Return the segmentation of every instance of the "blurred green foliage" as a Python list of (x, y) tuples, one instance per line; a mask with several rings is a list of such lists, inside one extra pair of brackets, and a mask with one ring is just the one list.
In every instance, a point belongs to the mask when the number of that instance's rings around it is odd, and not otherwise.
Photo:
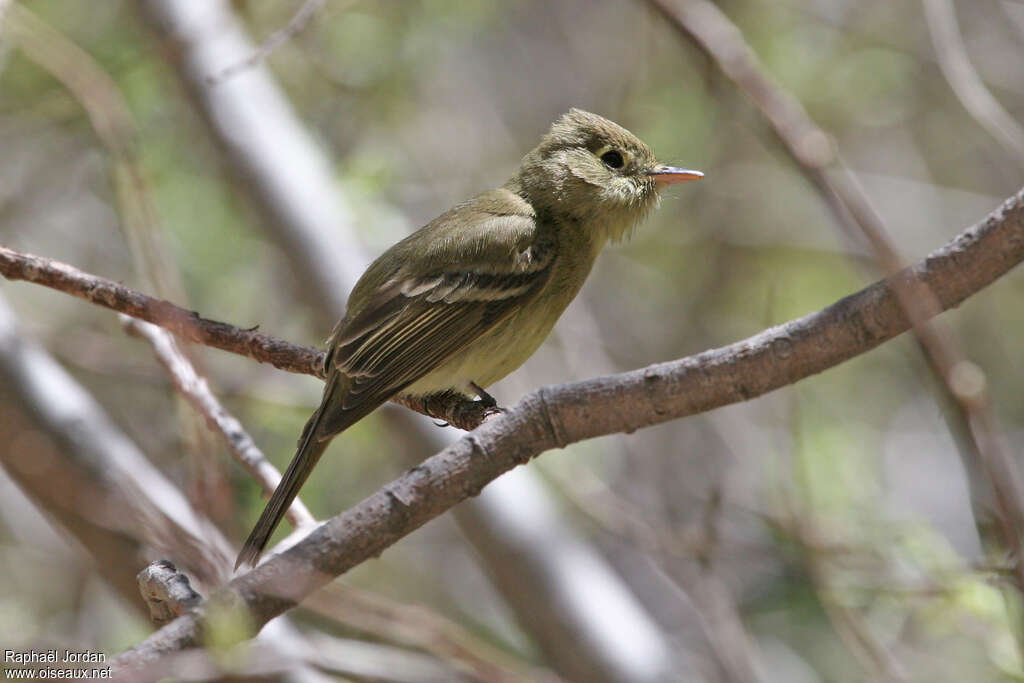
[[(674, 189), (633, 242), (604, 255), (584, 293), (536, 359), (494, 391), (504, 404), (537, 386), (629, 369), (728, 343), (830, 304), (879, 276), (868, 252), (850, 242), (746, 98), (642, 2), (410, 0), (328, 2), (304, 30), (273, 52), (267, 64), (333, 162), (339, 187), (356, 199), (365, 246), (375, 253), (399, 236), (395, 214), (418, 226), (461, 199), (503, 181), (555, 116), (574, 105), (609, 115), (648, 141), (663, 158), (707, 171), (705, 182)], [(541, 462), (573, 518), (611, 557), (648, 553), (670, 578), (693, 560), (641, 546), (626, 532), (606, 528), (588, 507), (608, 498), (674, 539), (696, 524), (712, 490), (725, 495), (712, 569), (726, 580), (771, 680), (873, 681), (889, 657), (910, 681), (1020, 679), (1019, 597), (997, 578), (1002, 558), (979, 539), (957, 448), (916, 345), (903, 338), (834, 370), (746, 405), (545, 455)], [(917, 3), (732, 0), (718, 4), (738, 24), (767, 69), (837, 141), (908, 259), (920, 259), (1021, 186), (1024, 162), (994, 140), (964, 111), (941, 74)], [(188, 305), (209, 316), (310, 345), (326, 338), (284, 255), (259, 228), (260, 220), (165, 60), (175, 58), (146, 28), (130, 2), (34, 1), (25, 5), (87, 53), (114, 80), (133, 118), (141, 163), (171, 261), (185, 283)], [(0, 242), (136, 285), (141, 282), (119, 232), (106, 152), (73, 96), (14, 46), (0, 46)], [(160, 467), (189, 490), (192, 458), (212, 458), (231, 484), (220, 490), (237, 514), (215, 520), (235, 539), (244, 533), (263, 504), (255, 486), (215, 443), (212, 453), (194, 453), (175, 397), (142, 343), (122, 336), (111, 314), (26, 285), (4, 285), (3, 297)], [(0, 525), (7, 579), (0, 590), (0, 642), (85, 641), (114, 652), (148, 631), (132, 605), (111, 606), (83, 559), (57, 570), (47, 555)], [(400, 599), (429, 605), (510, 651), (534, 658), (538, 653), (512, 624), (449, 521), (437, 521), (353, 573), (348, 580)], [(969, 357), (986, 372), (997, 412), (1015, 456), (1024, 442), (1023, 277), (1016, 271), (945, 317)], [(208, 350), (195, 351), (214, 388), (280, 468), (319, 396), (319, 383)], [(341, 437), (302, 493), (318, 518), (334, 514), (375, 490), (421, 454), (372, 416)], [(1024, 73), (1024, 23), (1012, 3), (983, 2), (959, 13), (965, 40), (983, 78), (1009, 112), (1024, 112)], [(267, 36), (288, 22), (297, 2), (234, 2), (254, 36)], [(37, 573), (44, 570), (87, 586), (79, 594), (51, 595)], [(117, 626), (90, 632), (76, 624), (113, 611)], [(568, 486), (583, 471), (607, 484), (602, 492)], [(671, 613), (676, 598), (663, 593), (657, 614)], [(656, 604), (658, 588), (639, 591)]]

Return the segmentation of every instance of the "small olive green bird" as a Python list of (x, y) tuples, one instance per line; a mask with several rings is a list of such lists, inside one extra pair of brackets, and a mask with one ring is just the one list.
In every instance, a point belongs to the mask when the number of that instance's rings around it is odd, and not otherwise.
[(422, 396), (454, 391), (494, 404), (484, 389), (516, 369), (534, 353), (583, 284), (600, 250), (610, 241), (621, 241), (658, 204), (660, 187), (701, 178), (703, 173), (659, 164), (647, 145), (615, 122), (575, 108), (555, 122), (537, 147), (526, 155), (514, 176), (501, 188), (487, 191), (455, 207), (388, 249), (365, 272), (350, 295), (347, 312), (328, 340), (326, 384), (320, 406), (307, 422), (294, 457), (240, 553), (236, 565), (255, 564), (277, 525), (332, 438), (396, 395)]

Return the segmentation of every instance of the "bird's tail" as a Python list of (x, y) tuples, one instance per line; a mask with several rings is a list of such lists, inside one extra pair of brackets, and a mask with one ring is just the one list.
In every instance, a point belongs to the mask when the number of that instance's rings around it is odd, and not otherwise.
[(317, 429), (323, 410), (322, 406), (307, 423), (300, 438), (298, 449), (260, 517), (245, 542), (236, 560), (235, 571), (244, 564), (255, 565), (274, 531), (331, 440), (320, 436)]
[(320, 406), (307, 422), (298, 441), (298, 449), (281, 480), (256, 524), (244, 544), (236, 561), (235, 570), (244, 564), (255, 565), (271, 536), (312, 470), (329, 444), (332, 438), (371, 412), (385, 400), (386, 396), (376, 396), (371, 400), (350, 401), (351, 380), (342, 373), (332, 373), (328, 379)]
[(386, 391), (354, 392), (352, 379), (339, 372), (334, 372), (329, 375), (320, 406), (307, 422), (299, 439), (297, 452), (240, 552), (235, 565), (236, 570), (244, 564), (255, 565), (272, 534), (333, 437), (340, 433), (370, 413), (403, 387), (391, 387)]

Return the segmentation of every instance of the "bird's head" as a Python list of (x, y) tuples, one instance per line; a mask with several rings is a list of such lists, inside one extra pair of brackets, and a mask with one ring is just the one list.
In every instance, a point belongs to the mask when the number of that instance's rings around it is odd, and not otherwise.
[(546, 212), (555, 219), (580, 221), (602, 241), (623, 239), (648, 212), (658, 204), (660, 190), (663, 186), (698, 179), (704, 175), (700, 172), (663, 165), (657, 161), (649, 147), (633, 134), (610, 120), (579, 109), (572, 109), (556, 121), (537, 147), (525, 157), (515, 181), (538, 212)]

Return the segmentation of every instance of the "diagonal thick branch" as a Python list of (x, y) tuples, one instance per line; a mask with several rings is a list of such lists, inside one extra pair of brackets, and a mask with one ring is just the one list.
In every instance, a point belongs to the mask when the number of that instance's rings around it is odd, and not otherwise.
[(209, 611), (220, 604), (244, 604), (258, 627), (295, 605), (312, 591), (355, 566), (378, 555), (401, 538), (471, 496), (501, 474), (551, 448), (602, 435), (625, 432), (747, 400), (803, 379), (868, 351), (911, 328), (890, 280), (929, 286), (943, 310), (956, 306), (1024, 260), (1024, 189), (977, 225), (968, 229), (917, 264), (814, 313), (764, 331), (748, 339), (689, 357), (616, 375), (540, 389), (345, 512), (332, 519), (292, 547), (232, 581), (204, 605), (184, 615), (112, 662), (120, 676), (168, 652), (197, 645)]

